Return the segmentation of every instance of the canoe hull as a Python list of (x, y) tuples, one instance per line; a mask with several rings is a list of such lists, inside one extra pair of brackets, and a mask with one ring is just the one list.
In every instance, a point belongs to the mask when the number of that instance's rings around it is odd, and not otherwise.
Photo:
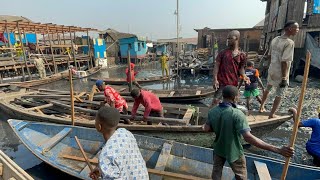
[[(81, 179), (89, 179), (88, 175), (89, 170), (83, 161), (77, 160), (65, 159), (66, 155), (74, 155), (82, 158), (81, 154), (74, 140), (74, 136), (78, 137), (87, 155), (90, 159), (98, 157), (98, 153), (100, 149), (104, 144), (103, 137), (94, 129), (44, 123), (37, 123), (15, 120), (8, 120), (9, 124), (20, 139), (27, 147), (29, 150), (42, 160), (60, 170)], [(159, 161), (165, 144), (169, 145), (171, 149), (170, 151), (163, 170), (172, 172), (204, 178), (210, 178), (212, 169), (214, 153), (212, 149), (199, 147), (175, 142), (167, 140), (138, 135), (135, 135), (139, 148), (148, 168), (154, 169)], [(246, 154), (247, 170), (249, 179), (258, 179), (258, 175), (255, 169), (254, 161), (258, 161), (266, 164), (271, 175), (272, 179), (280, 179), (282, 169), (284, 161), (252, 154)], [(318, 168), (292, 163), (290, 165), (287, 180), (300, 179), (316, 179), (320, 177), (320, 168)], [(68, 134), (64, 134), (62, 139), (57, 142), (49, 148), (44, 150), (48, 142), (52, 143), (54, 137), (67, 129)]]
[[(161, 138), (174, 140), (185, 143), (206, 147), (212, 147), (212, 143), (214, 138), (214, 133), (205, 133), (201, 131), (201, 126), (192, 127), (188, 126), (172, 126), (159, 128), (159, 126), (152, 126), (144, 125), (138, 126), (126, 125), (122, 125), (119, 127), (123, 127), (138, 134), (148, 135)], [(38, 113), (25, 111), (21, 109), (17, 108), (10, 104), (6, 103), (0, 102), (0, 109), (5, 112), (9, 115), (14, 118), (27, 120), (32, 121), (46, 122), (62, 124), (71, 124), (71, 120), (69, 119), (52, 116), (46, 115), (39, 115)], [(262, 137), (264, 135), (269, 133), (285, 122), (287, 120), (292, 118), (288, 117), (277, 122), (267, 124), (257, 125), (251, 125), (252, 134), (258, 137)], [(76, 121), (76, 125), (86, 127), (94, 128), (94, 122), (90, 121), (86, 122)]]

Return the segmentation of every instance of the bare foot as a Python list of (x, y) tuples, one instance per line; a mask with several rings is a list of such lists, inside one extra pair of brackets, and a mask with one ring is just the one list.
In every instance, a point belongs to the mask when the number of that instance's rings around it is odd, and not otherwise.
[(261, 113), (266, 112), (265, 108), (263, 107), (259, 109), (260, 114)]
[(278, 118), (280, 116), (275, 115), (274, 113), (273, 115), (269, 115), (269, 118), (268, 119)]

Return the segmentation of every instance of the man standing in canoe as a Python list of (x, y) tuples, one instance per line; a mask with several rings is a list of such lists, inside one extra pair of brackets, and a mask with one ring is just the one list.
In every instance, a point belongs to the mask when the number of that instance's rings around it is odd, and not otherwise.
[(123, 128), (117, 128), (118, 124), (120, 120), (120, 113), (114, 108), (105, 106), (100, 108), (96, 116), (95, 122), (95, 126), (96, 130), (102, 134), (106, 142), (106, 143), (103, 147), (99, 156), (99, 166), (90, 173), (90, 177), (95, 180), (99, 177), (103, 179), (112, 179), (149, 180), (146, 164), (142, 156), (134, 136), (131, 132)]
[(222, 94), (223, 94), (223, 102), (209, 111), (208, 118), (207, 122), (203, 126), (204, 131), (208, 131), (216, 133), (216, 138), (214, 141), (214, 162), (212, 174), (212, 179), (221, 179), (222, 172), (225, 161), (227, 161), (235, 174), (235, 178), (238, 180), (246, 180), (247, 178), (246, 160), (244, 155), (244, 151), (241, 142), (242, 136), (245, 141), (259, 148), (277, 153), (282, 155), (286, 157), (291, 157), (293, 154), (293, 149), (288, 147), (279, 148), (264, 142), (250, 133), (251, 130), (248, 124), (245, 114), (240, 110), (236, 108), (235, 102), (239, 95), (237, 87), (231, 85), (224, 87)]
[(227, 41), (228, 48), (220, 52), (217, 57), (213, 71), (213, 87), (216, 91), (212, 102), (212, 106), (217, 106), (222, 99), (222, 90), (225, 86), (229, 85), (238, 86), (238, 79), (240, 74), (243, 78), (243, 80), (249, 84), (250, 82), (249, 78), (246, 76), (244, 68), (246, 63), (246, 56), (244, 52), (241, 52), (239, 48), (240, 32), (235, 29), (228, 34)]
[(280, 105), (281, 99), (284, 95), (287, 87), (289, 83), (289, 77), (292, 60), (293, 62), (294, 50), (294, 41), (289, 38), (296, 35), (299, 31), (299, 24), (295, 21), (288, 21), (284, 27), (285, 32), (282, 36), (278, 36), (273, 39), (271, 43), (269, 54), (269, 58), (271, 58), (271, 62), (268, 71), (267, 87), (263, 94), (262, 101), (259, 112), (265, 112), (265, 103), (268, 97), (269, 93), (274, 86), (276, 89), (276, 94), (271, 111), (268, 118), (274, 118), (276, 117), (275, 113), (279, 106)]
[(148, 121), (147, 122), (148, 125), (152, 125), (152, 122), (147, 120), (150, 114), (153, 116), (160, 117), (164, 117), (163, 112), (163, 108), (159, 99), (156, 95), (150, 92), (145, 90), (134, 89), (131, 91), (131, 95), (134, 99), (134, 104), (131, 113), (131, 119), (134, 119), (136, 115), (137, 110), (140, 104), (141, 104), (145, 107), (144, 116), (144, 121)]
[[(139, 73), (134, 70), (135, 65), (134, 63), (130, 63), (131, 76), (131, 80), (132, 84), (133, 84), (139, 88), (140, 89), (142, 88), (139, 83), (135, 80), (135, 76)], [(127, 79), (126, 79), (128, 84), (129, 84), (130, 87), (130, 79), (129, 72), (130, 74), (129, 68), (126, 68), (126, 73)]]
[[(128, 112), (128, 106), (126, 101), (115, 89), (110, 86), (106, 85), (104, 81), (102, 80), (97, 80), (96, 83), (96, 85), (99, 90), (104, 92), (105, 99), (103, 103), (104, 104), (106, 103), (111, 107), (117, 108), (120, 113), (127, 114)], [(129, 119), (128, 121), (127, 119), (126, 123), (130, 123)]]

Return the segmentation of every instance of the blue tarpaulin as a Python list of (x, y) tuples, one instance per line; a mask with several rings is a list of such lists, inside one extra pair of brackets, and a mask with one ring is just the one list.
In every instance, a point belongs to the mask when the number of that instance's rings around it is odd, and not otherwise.
[(320, 0), (314, 0), (314, 4), (313, 11), (314, 14), (320, 14)]

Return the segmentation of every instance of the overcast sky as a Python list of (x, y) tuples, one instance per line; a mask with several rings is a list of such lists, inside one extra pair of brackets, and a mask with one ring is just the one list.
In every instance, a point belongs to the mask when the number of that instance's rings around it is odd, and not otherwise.
[[(104, 30), (110, 28), (123, 32), (128, 32), (154, 39), (171, 38), (176, 37), (176, 22), (174, 13), (176, 9), (176, 0), (56, 0), (52, 1), (44, 0), (10, 0), (1, 2), (0, 11), (1, 15), (13, 15), (24, 16), (36, 22), (78, 26), (96, 28), (100, 30)], [(227, 28), (252, 27), (264, 18), (265, 8), (265, 3), (258, 0), (180, 0), (179, 3), (180, 14), (181, 36), (186, 38), (198, 36), (194, 29), (207, 27), (212, 28)]]

